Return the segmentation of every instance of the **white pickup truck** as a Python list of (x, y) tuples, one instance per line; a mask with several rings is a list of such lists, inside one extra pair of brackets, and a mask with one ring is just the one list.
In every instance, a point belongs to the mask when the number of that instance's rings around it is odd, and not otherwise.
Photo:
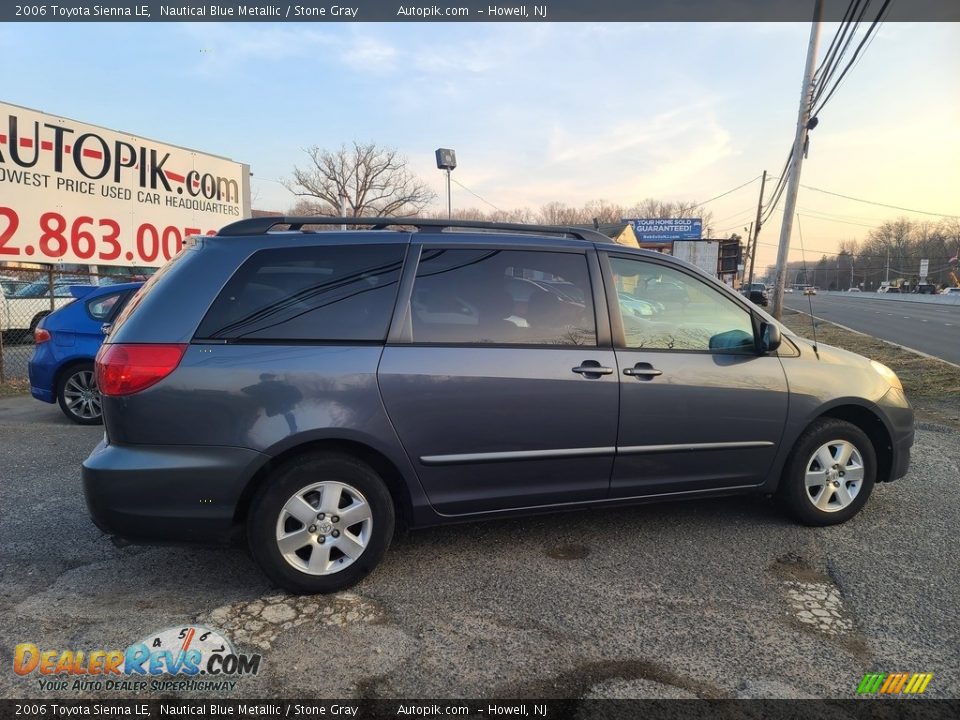
[[(0, 332), (16, 334), (32, 333), (40, 319), (51, 313), (50, 289), (48, 280), (40, 280), (18, 290), (9, 296), (5, 296), (0, 288)], [(75, 280), (55, 279), (53, 291), (53, 309), (58, 309), (71, 302), (75, 299), (70, 289), (71, 285), (83, 284)]]

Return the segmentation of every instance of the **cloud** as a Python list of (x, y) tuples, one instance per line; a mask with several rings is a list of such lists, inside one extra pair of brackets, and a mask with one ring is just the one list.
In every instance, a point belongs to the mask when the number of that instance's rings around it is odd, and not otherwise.
[(179, 25), (181, 31), (196, 42), (199, 47), (198, 57), (191, 70), (196, 74), (207, 76), (219, 76), (226, 72), (235, 72), (253, 63), (282, 65), (296, 59), (307, 61), (319, 57), (332, 60), (358, 73), (381, 74), (395, 70), (396, 49), (382, 38), (364, 32), (342, 33), (273, 25), (253, 26), (234, 24), (211, 23), (201, 25), (188, 23)]
[(340, 60), (354, 70), (361, 72), (384, 73), (393, 72), (396, 68), (397, 50), (381, 40), (368, 37), (357, 37), (350, 42), (340, 46)]

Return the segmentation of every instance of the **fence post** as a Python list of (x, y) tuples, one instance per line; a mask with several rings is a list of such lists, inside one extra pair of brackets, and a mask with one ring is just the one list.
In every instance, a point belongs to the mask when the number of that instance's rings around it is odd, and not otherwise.
[(51, 312), (55, 309), (54, 292), (53, 266), (51, 264), (48, 268), (48, 284), (50, 304), (50, 308)]
[(6, 383), (5, 370), (5, 355), (3, 337), (3, 332), (5, 331), (0, 330), (0, 384)]

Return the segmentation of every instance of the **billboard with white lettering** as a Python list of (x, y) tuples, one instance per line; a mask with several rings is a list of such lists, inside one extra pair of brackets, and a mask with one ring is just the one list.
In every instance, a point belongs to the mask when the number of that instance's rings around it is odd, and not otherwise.
[(635, 218), (622, 220), (632, 224), (636, 235), (639, 242), (660, 242), (667, 243), (678, 240), (695, 240), (701, 238), (702, 230), (702, 218)]
[(250, 215), (249, 166), (229, 159), (163, 143), (0, 102), (0, 261), (158, 267), (177, 253), (188, 235), (213, 234), (222, 226)]

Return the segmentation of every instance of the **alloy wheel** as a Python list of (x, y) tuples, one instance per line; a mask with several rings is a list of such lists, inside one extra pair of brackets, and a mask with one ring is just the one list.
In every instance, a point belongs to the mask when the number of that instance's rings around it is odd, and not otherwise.
[(862, 486), (865, 471), (862, 457), (857, 447), (847, 440), (834, 440), (823, 444), (813, 453), (807, 462), (804, 481), (807, 499), (821, 512), (836, 512), (848, 507), (854, 502)]
[(373, 520), (371, 508), (367, 500), (359, 490), (345, 483), (334, 481), (325, 481), (306, 486), (289, 498), (281, 509), (276, 526), (276, 542), (281, 555), (295, 570), (312, 575), (327, 575), (339, 572), (356, 562), (365, 550), (372, 536)]

